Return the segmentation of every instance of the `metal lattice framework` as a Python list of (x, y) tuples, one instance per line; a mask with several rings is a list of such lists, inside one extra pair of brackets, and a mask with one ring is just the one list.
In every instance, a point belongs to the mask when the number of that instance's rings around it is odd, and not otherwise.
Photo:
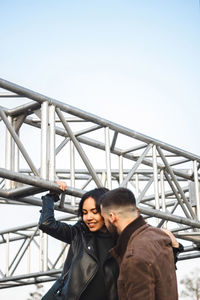
[[(174, 233), (176, 237), (187, 242), (184, 253), (178, 259), (188, 259), (200, 256), (200, 204), (199, 177), (200, 157), (104, 119), (61, 102), (4, 80), (0, 78), (0, 98), (5, 99), (12, 96), (14, 105), (20, 97), (26, 103), (20, 106), (15, 105), (10, 109), (0, 106), (0, 128), (1, 132), (0, 141), (1, 152), (0, 179), (0, 205), (10, 205), (8, 209), (13, 210), (13, 205), (41, 206), (41, 195), (49, 189), (57, 191), (56, 179), (65, 180), (68, 186), (66, 193), (62, 195), (60, 203), (55, 206), (56, 210), (65, 212), (64, 217), (58, 217), (62, 221), (74, 222), (76, 218), (77, 205), (82, 194), (91, 188), (105, 186), (111, 189), (119, 186), (127, 187), (133, 191), (136, 196), (138, 205), (142, 213), (149, 223), (155, 226), (168, 228)], [(4, 258), (0, 260), (0, 288), (4, 288), (54, 280), (61, 271), (66, 254), (68, 250), (68, 245), (52, 240), (38, 230), (37, 223), (0, 230), (0, 251)]]

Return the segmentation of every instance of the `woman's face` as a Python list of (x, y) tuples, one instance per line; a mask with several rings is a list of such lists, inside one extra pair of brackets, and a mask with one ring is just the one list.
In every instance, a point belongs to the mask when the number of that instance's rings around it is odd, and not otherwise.
[(86, 225), (89, 229), (89, 230), (94, 232), (99, 230), (103, 228), (104, 226), (104, 222), (103, 218), (96, 208), (96, 204), (95, 200), (91, 197), (89, 197), (84, 201), (82, 209), (83, 216), (83, 220)]

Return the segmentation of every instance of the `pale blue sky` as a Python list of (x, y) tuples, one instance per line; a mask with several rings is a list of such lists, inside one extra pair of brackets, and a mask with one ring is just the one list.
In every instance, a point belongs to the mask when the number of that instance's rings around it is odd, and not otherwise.
[(63, 101), (67, 103), (161, 140), (197, 154), (200, 148), (197, 139), (197, 133), (200, 129), (199, 121), (200, 69), (200, 28), (199, 23), (200, 12), (198, 0), (140, 1), (46, 1), (12, 1), (1, 2), (0, 12), (1, 16), (0, 20), (1, 30), (0, 34), (1, 46), (0, 67), (1, 77), (8, 80)]
[[(84, 1), (19, 0), (0, 1), (0, 77), (46, 95), (52, 97), (150, 136), (199, 155), (200, 151), (199, 131), (200, 127), (200, 9), (198, 0), (156, 0), (90, 1)], [(0, 99), (2, 106), (7, 104)]]

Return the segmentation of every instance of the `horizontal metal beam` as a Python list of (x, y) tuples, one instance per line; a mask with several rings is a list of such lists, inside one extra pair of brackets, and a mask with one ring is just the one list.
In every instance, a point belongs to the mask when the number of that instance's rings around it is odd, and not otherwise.
[(179, 255), (178, 260), (179, 261), (191, 259), (199, 258), (200, 256), (200, 250), (199, 252), (187, 254)]
[(149, 209), (142, 206), (139, 206), (141, 213), (145, 214), (152, 217), (161, 218), (165, 220), (166, 220), (180, 224), (188, 225), (192, 227), (199, 228), (200, 228), (200, 222), (199, 222), (195, 220), (189, 219), (175, 215), (172, 215), (166, 212), (162, 212), (158, 210), (154, 209)]
[(1, 278), (0, 280), (0, 284), (5, 282), (12, 281), (16, 281), (24, 279), (35, 278), (41, 277), (44, 276), (53, 276), (61, 273), (62, 269), (53, 269), (55, 270), (51, 270), (44, 272), (40, 272), (32, 273), (24, 275), (20, 275), (8, 277)]
[[(30, 176), (18, 173), (19, 172), (10, 171), (6, 170), (8, 169), (0, 168), (0, 177), (6, 178), (14, 181), (32, 185), (33, 186), (42, 188), (45, 190), (51, 190), (57, 192), (61, 192), (61, 190), (59, 189), (57, 184), (53, 182), (45, 180), (42, 179), (34, 176)], [(80, 197), (84, 194), (84, 191), (74, 188), (68, 187), (66, 191), (64, 192), (67, 194)], [(12, 197), (12, 191), (7, 191), (7, 197)], [(5, 195), (5, 191), (3, 194)]]

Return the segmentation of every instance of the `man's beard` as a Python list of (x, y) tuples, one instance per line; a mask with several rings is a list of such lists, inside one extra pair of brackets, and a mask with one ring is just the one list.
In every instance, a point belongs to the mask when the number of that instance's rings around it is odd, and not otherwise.
[(117, 228), (108, 220), (109, 224), (107, 226), (108, 231), (112, 234), (112, 236), (116, 237), (117, 236), (118, 236)]

